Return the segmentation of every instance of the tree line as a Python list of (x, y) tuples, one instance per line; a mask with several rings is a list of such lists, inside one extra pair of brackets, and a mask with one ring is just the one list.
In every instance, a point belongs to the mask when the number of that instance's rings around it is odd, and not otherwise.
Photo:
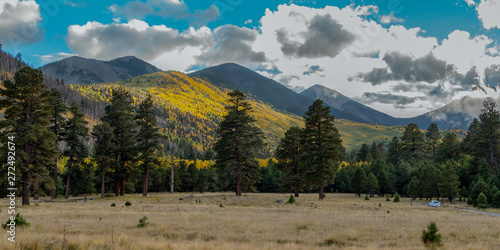
[[(1, 92), (0, 106), (4, 111), (4, 118), (0, 123), (3, 138), (15, 135), (17, 148), (17, 179), (25, 205), (29, 205), (29, 198), (51, 193), (52, 198), (95, 192), (100, 189), (101, 196), (113, 192), (116, 197), (131, 192), (142, 192), (145, 197), (148, 192), (181, 191), (235, 191), (237, 196), (245, 192), (294, 192), (298, 198), (300, 192), (318, 192), (321, 200), (326, 192), (348, 192), (373, 196), (396, 193), (413, 198), (466, 198), (470, 204), (498, 206), (500, 181), (498, 168), (500, 131), (500, 115), (492, 98), (485, 99), (480, 116), (472, 121), (466, 137), (460, 142), (455, 133), (449, 132), (443, 135), (434, 123), (423, 133), (416, 124), (409, 124), (400, 138), (396, 137), (386, 146), (381, 143), (363, 144), (359, 149), (346, 153), (329, 108), (320, 100), (316, 100), (304, 115), (304, 127), (291, 127), (285, 134), (276, 150), (276, 161), (271, 161), (267, 167), (260, 167), (257, 159), (262, 156), (262, 148), (266, 146), (263, 132), (254, 125), (255, 119), (251, 116), (252, 108), (243, 92), (237, 90), (230, 92), (226, 113), (215, 131), (216, 141), (213, 147), (197, 157), (214, 162), (213, 166), (201, 169), (180, 159), (184, 154), (179, 148), (178, 138), (161, 133), (157, 123), (157, 116), (152, 97), (148, 96), (134, 108), (132, 96), (123, 88), (114, 89), (99, 123), (90, 132), (88, 121), (82, 111), (82, 103), (73, 102), (68, 108), (63, 102), (60, 91), (54, 88), (49, 90), (44, 84), (42, 72), (26, 67), (15, 73), (14, 82), (7, 79)], [(6, 144), (2, 143), (2, 157), (6, 156)], [(59, 171), (64, 162), (64, 172)]]

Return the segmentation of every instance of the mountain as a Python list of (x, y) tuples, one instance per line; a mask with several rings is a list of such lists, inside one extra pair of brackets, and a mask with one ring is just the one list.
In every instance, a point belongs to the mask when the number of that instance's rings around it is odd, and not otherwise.
[(396, 118), (376, 110), (365, 105), (355, 101), (349, 98), (334, 90), (325, 87), (320, 85), (315, 85), (301, 92), (300, 94), (308, 97), (314, 99), (320, 99), (330, 106), (339, 110), (350, 113), (353, 115), (358, 117), (371, 123), (375, 123), (385, 125), (389, 125), (393, 126), (398, 125), (407, 125), (409, 120), (401, 118)]
[[(411, 119), (428, 120), (437, 124), (440, 129), (452, 129), (456, 128), (459, 129), (468, 130), (470, 123), (474, 118), (478, 118), (481, 111), (483, 102), (486, 97), (477, 97), (465, 96), (458, 100), (455, 100), (448, 104), (438, 109), (419, 116)], [(495, 99), (496, 103), (500, 103), (500, 98)]]
[(72, 84), (88, 84), (109, 82), (121, 80), (145, 74), (155, 73), (161, 71), (161, 70), (150, 64), (135, 57), (130, 56), (119, 58), (109, 61), (104, 61), (73, 56), (62, 60), (44, 65), (41, 69), (43, 73), (55, 79), (63, 79), (65, 83)]
[[(248, 95), (271, 105), (275, 108), (292, 113), (299, 116), (303, 116), (315, 99), (304, 95), (300, 95), (279, 83), (271, 79), (265, 77), (254, 71), (234, 63), (227, 63), (217, 66), (211, 67), (189, 74), (190, 77), (201, 79), (211, 82), (215, 86), (228, 89), (239, 89)], [(367, 122), (366, 120), (351, 114), (331, 106), (331, 111), (337, 119), (346, 119), (358, 122)]]

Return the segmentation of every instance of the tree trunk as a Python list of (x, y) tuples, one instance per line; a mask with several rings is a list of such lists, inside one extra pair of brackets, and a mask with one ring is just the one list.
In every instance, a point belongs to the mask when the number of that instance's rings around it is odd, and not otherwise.
[(121, 177), (120, 180), (120, 196), (124, 196), (125, 192), (125, 186), (124, 181), (125, 183), (124, 178), (125, 177)]
[(69, 195), (70, 181), (70, 175), (68, 172), (67, 181), (67, 182), (65, 194), (65, 199), (68, 199)]
[(324, 198), (324, 186), (322, 185), (320, 185), (319, 190), (319, 200), (323, 200)]
[(36, 176), (34, 179), (34, 191), (33, 196), (34, 194), (34, 200), (38, 200), (39, 198), (39, 180)]
[(237, 196), (241, 196), (242, 195), (241, 186), (242, 176), (242, 172), (240, 164), (239, 163), (238, 170), (237, 180), (236, 187), (236, 194)]
[(23, 185), (22, 203), (23, 207), (24, 205), (29, 206), (30, 204), (30, 193), (29, 186), (30, 186), (28, 173), (24, 173), (22, 179), (23, 177), (23, 182), (22, 187)]
[(101, 198), (105, 198), (105, 171), (103, 166), (102, 176), (101, 183)]
[(295, 190), (294, 195), (295, 197), (299, 197), (299, 183), (297, 179), (295, 182)]
[(142, 196), (145, 197), (147, 196), (148, 188), (148, 167), (146, 163), (145, 165), (144, 173), (143, 188), (143, 192)]
[(174, 166), (175, 168), (173, 156), (172, 154), (171, 161), (171, 174), (170, 189), (170, 193), (173, 194), (174, 192)]
[(115, 196), (119, 196), (119, 178), (117, 177), (115, 177)]
[(52, 190), (52, 199), (56, 199), (57, 197), (57, 169), (58, 171), (57, 166), (57, 160), (55, 164), (54, 162), (53, 171), (53, 176), (54, 188)]

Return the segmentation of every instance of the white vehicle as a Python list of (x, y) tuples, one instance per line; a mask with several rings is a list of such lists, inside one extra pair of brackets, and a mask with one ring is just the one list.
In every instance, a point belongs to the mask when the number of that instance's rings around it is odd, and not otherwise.
[(434, 207), (440, 207), (440, 202), (436, 200), (437, 201), (431, 201), (429, 204), (429, 206)]

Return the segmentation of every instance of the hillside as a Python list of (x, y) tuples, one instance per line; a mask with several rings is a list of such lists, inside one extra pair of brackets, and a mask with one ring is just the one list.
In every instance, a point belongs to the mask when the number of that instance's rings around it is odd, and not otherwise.
[(130, 56), (119, 58), (109, 61), (104, 61), (73, 56), (62, 60), (44, 65), (41, 69), (43, 73), (55, 79), (61, 79), (67, 84), (88, 84), (109, 82), (121, 80), (145, 74), (153, 73), (161, 71), (161, 70), (150, 64), (132, 56)]
[[(297, 93), (277, 82), (271, 79), (265, 77), (254, 71), (234, 63), (227, 63), (217, 66), (211, 67), (189, 74), (190, 77), (203, 79), (218, 87), (229, 89), (238, 89), (250, 96), (269, 104), (278, 109), (292, 113), (299, 116), (303, 116), (306, 111), (316, 98), (311, 98)], [(341, 110), (331, 106), (332, 114), (339, 119), (346, 119), (358, 122), (364, 122), (368, 123), (368, 121), (350, 113)]]
[[(110, 83), (90, 85), (69, 85), (71, 89), (91, 99), (98, 101), (108, 101), (111, 95), (111, 90), (123, 85), (132, 95), (137, 104), (149, 93), (153, 95), (154, 102), (158, 113), (159, 123), (164, 133), (186, 138), (192, 141), (198, 150), (204, 150), (213, 145), (215, 138), (215, 130), (224, 113), (224, 107), (229, 89), (225, 88), (220, 88), (207, 81), (189, 76), (175, 71), (150, 74)], [(254, 109), (253, 115), (257, 118), (256, 126), (263, 130), (267, 138), (268, 145), (267, 152), (272, 152), (278, 144), (285, 131), (291, 126), (303, 126), (302, 118), (294, 114), (281, 111), (266, 103), (251, 97), (250, 101)], [(394, 136), (402, 134), (403, 128), (352, 122), (344, 119), (337, 119), (336, 123), (344, 141), (344, 145), (348, 151), (365, 143), (370, 143), (374, 140), (381, 142), (387, 142)]]

